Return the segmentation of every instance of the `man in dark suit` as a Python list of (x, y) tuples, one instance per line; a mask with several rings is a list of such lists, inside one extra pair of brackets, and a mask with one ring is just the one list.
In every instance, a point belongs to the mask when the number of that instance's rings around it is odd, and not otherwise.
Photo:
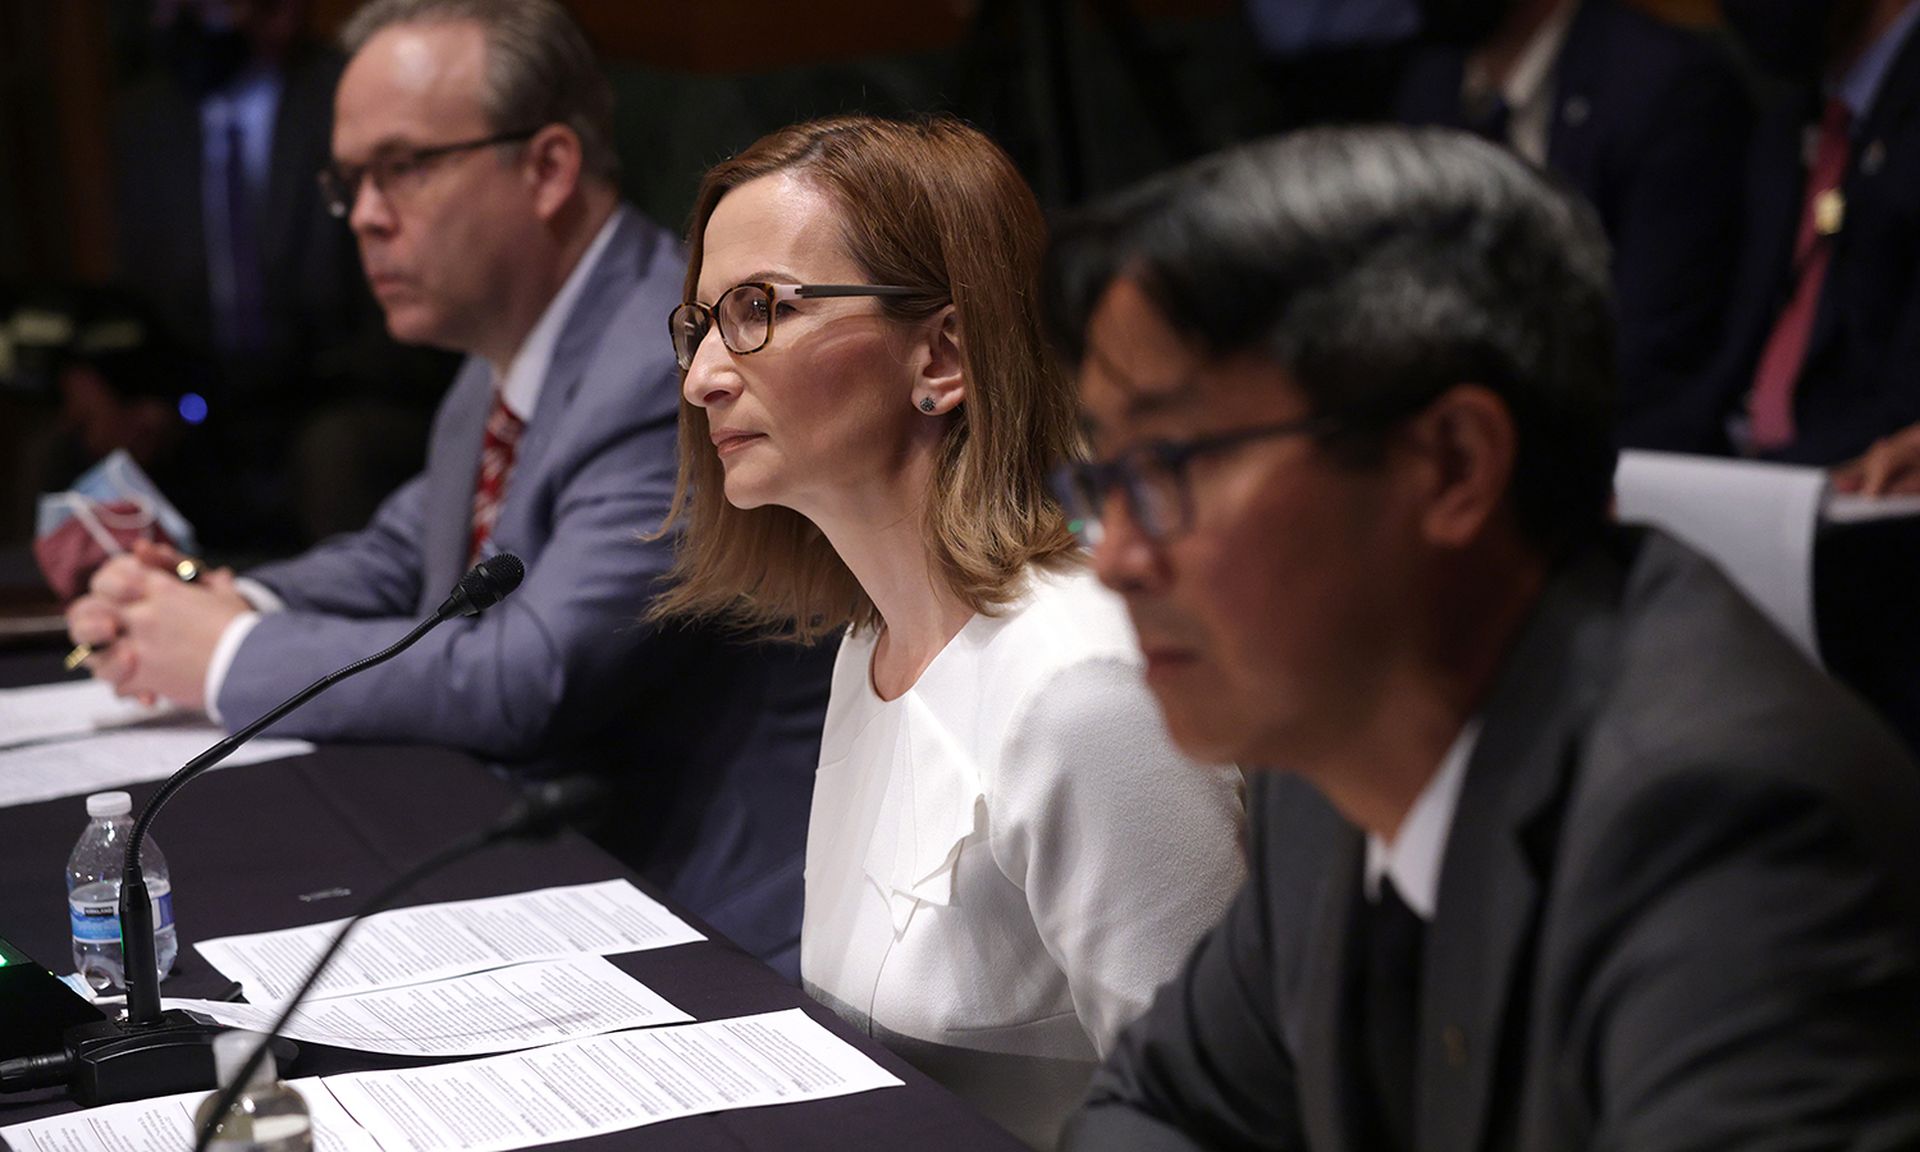
[(1384, 130), (1308, 133), (1214, 157), (1098, 208), (1063, 228), (1054, 260), (1054, 327), (1079, 376), (1098, 462), (1075, 469), (1080, 514), (1095, 528), (1097, 570), (1127, 600), (1170, 731), (1195, 756), (1285, 767), (1255, 784), (1249, 884), (1182, 973), (1117, 1045), (1068, 1141), (1073, 1148), (1447, 1149), (1888, 1148), (1920, 1145), (1920, 774), (1866, 710), (1806, 663), (1709, 564), (1667, 536), (1610, 525), (1612, 332), (1604, 239), (1585, 208), (1500, 151), (1459, 133)]
[(738, 645), (711, 628), (653, 628), (641, 622), (676, 542), (659, 536), (675, 489), (679, 375), (661, 319), (681, 300), (686, 258), (673, 237), (619, 200), (610, 93), (582, 32), (553, 0), (373, 0), (346, 28), (354, 53), (339, 86), (328, 187), (396, 337), (469, 353), (435, 420), (424, 471), (390, 495), (366, 527), (237, 578), (224, 568), (191, 585), (173, 577), (168, 554), (112, 559), (67, 614), (73, 639), (103, 649), (88, 666), (124, 694), (167, 697), (237, 729), (321, 675), (386, 646), (439, 603), (470, 563), (503, 550), (522, 557), (528, 575), (513, 596), (479, 617), (445, 623), (402, 657), (343, 683), (275, 727), (310, 739), (441, 743), (537, 771), (605, 774), (628, 790), (595, 834), (668, 893), (753, 953), (797, 977), (804, 836), (834, 651)]
[(1417, 52), (1401, 82), (1396, 114), (1403, 123), (1467, 128), (1512, 148), (1531, 162), (1556, 173), (1595, 207), (1614, 249), (1614, 281), (1619, 312), (1619, 443), (1636, 447), (1697, 451), (1705, 446), (1687, 410), (1720, 345), (1723, 313), (1739, 248), (1737, 199), (1752, 107), (1725, 55), (1697, 35), (1610, 0), (1486, 0), (1474, 5), (1429, 2), (1428, 43)]
[(1730, 311), (1727, 344), (1716, 375), (1695, 406), (1703, 429), (1720, 437), (1719, 444), (1766, 458), (1829, 466), (1845, 465), (1920, 417), (1920, 134), (1920, 5), (1910, 0), (1729, 0), (1726, 16), (1760, 62), (1789, 83), (1762, 112), (1746, 174), (1745, 252)]
[(328, 215), (313, 176), (327, 162), (334, 90), (344, 59), (306, 38), (307, 0), (156, 0), (155, 69), (122, 96), (113, 137), (119, 278), (153, 309), (174, 340), (212, 370), (197, 386), (208, 403), (199, 437), (224, 461), (230, 482), (214, 493), (185, 492), (181, 501), (216, 548), (281, 551), (363, 523), (383, 494), (418, 468), (427, 421), (456, 364), (441, 353), (403, 348), (388, 337), (358, 266), (351, 236)]

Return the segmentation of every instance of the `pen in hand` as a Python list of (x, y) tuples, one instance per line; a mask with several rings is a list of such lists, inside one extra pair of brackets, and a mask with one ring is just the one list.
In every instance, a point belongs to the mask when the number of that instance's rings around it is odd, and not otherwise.
[[(97, 646), (79, 642), (66, 656), (63, 661), (63, 667), (69, 672), (79, 669), (90, 657), (110, 647), (106, 642)], [(193, 583), (199, 579), (201, 569), (195, 560), (188, 558), (181, 558), (173, 567), (173, 572), (182, 582)]]

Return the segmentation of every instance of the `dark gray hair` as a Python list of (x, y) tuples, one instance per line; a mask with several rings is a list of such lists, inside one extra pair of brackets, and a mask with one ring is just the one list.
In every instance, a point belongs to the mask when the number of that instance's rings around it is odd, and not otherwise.
[(352, 54), (382, 29), (401, 24), (472, 23), (483, 29), (487, 46), (487, 85), (482, 104), (494, 131), (517, 131), (559, 122), (571, 128), (581, 140), (584, 169), (591, 175), (610, 182), (618, 178), (619, 164), (612, 133), (613, 94), (593, 51), (578, 23), (554, 0), (371, 0), (356, 11), (341, 33), (341, 43)]
[(1394, 128), (1312, 130), (1215, 154), (1077, 213), (1057, 229), (1048, 267), (1047, 315), (1052, 341), (1071, 366), (1085, 358), (1087, 321), (1113, 280), (1133, 280), (1172, 327), (1211, 356), (1257, 352), (1284, 368), (1315, 410), (1349, 431), (1329, 443), (1364, 450), (1448, 388), (1467, 381), (1489, 387), (1507, 404), (1516, 425), (1517, 457), (1511, 493), (1521, 531), (1549, 556), (1562, 555), (1597, 532), (1606, 520), (1613, 471), (1614, 325), (1607, 242), (1593, 211), (1503, 150), (1459, 132)]

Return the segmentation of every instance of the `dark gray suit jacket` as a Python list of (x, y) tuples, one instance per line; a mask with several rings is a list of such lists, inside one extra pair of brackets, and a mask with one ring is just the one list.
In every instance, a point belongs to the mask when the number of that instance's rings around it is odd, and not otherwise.
[[(274, 727), (278, 733), (321, 739), (447, 744), (499, 762), (537, 762), (538, 771), (614, 775), (630, 790), (601, 837), (645, 874), (737, 942), (797, 978), (802, 852), (834, 645), (805, 650), (733, 643), (709, 630), (641, 624), (653, 590), (672, 562), (672, 539), (641, 540), (663, 523), (675, 484), (679, 387), (664, 318), (680, 299), (685, 254), (668, 233), (629, 210), (593, 269), (560, 333), (535, 410), (522, 435), (492, 540), (527, 563), (527, 580), (510, 598), (480, 616), (446, 623), (398, 659), (344, 682)], [(471, 508), (492, 383), (486, 364), (470, 359), (437, 414), (425, 471), (389, 497), (366, 530), (331, 539), (301, 556), (248, 572), (286, 600), (289, 611), (265, 614), (238, 650), (216, 702), (227, 725), (237, 728), (324, 673), (387, 646), (442, 601), (466, 566)]]
[[(1920, 1146), (1920, 772), (1856, 702), (1806, 664), (1704, 560), (1660, 534), (1622, 530), (1603, 553), (1590, 555), (1556, 575), (1491, 691), (1446, 850), (1435, 919), (1426, 932), (1416, 1078), (1416, 1145), (1424, 1152), (1482, 1149), (1885, 1148)], [(1067, 1142), (1076, 1149), (1358, 1149), (1350, 1035), (1342, 1017), (1364, 837), (1297, 778), (1272, 775), (1255, 791), (1250, 882), (1224, 920), (1113, 1053)]]

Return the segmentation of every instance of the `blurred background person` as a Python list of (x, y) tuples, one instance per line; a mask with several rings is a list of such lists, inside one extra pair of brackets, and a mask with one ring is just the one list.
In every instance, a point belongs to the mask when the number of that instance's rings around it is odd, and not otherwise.
[(1723, 321), (1741, 241), (1737, 205), (1753, 105), (1724, 47), (1616, 0), (1426, 0), (1422, 38), (1400, 83), (1395, 112), (1402, 123), (1464, 128), (1510, 148), (1534, 165), (1555, 173), (1596, 208), (1612, 246), (1619, 328), (1618, 441), (1630, 446), (1695, 452), (1705, 447), (1688, 416), (1721, 343)]
[(1071, 392), (1044, 352), (1035, 303), (1045, 227), (1036, 201), (1006, 156), (980, 133), (948, 118), (906, 123), (854, 117), (805, 123), (770, 135), (707, 173), (693, 217), (685, 295), (671, 322), (684, 379), (678, 512), (685, 516), (685, 546), (655, 612), (816, 641), (846, 631), (837, 657), (808, 829), (801, 974), (808, 991), (1034, 1146), (1050, 1148), (1101, 1054), (1224, 907), (1240, 880), (1238, 771), (1190, 762), (1173, 749), (1141, 681), (1142, 660), (1118, 603), (1094, 582), (1045, 477), (1077, 448)]
[(382, 497), (418, 468), (428, 419), (455, 366), (450, 356), (400, 347), (386, 334), (357, 262), (350, 233), (329, 215), (313, 176), (327, 163), (334, 90), (343, 58), (308, 37), (309, 0), (154, 0), (151, 18), (153, 66), (121, 99), (113, 133), (117, 261), (122, 282), (150, 307), (183, 348), (214, 368), (204, 392), (203, 439), (228, 474), (221, 502), (200, 507), (201, 536), (210, 547), (268, 555), (362, 525)]
[(1920, 419), (1920, 203), (1920, 40), (1920, 4), (1909, 0), (1726, 0), (1725, 15), (1753, 58), (1780, 81), (1761, 119), (1745, 181), (1745, 249), (1719, 374), (1695, 404), (1702, 433), (1719, 447), (1770, 459), (1840, 468), (1841, 487), (1876, 491), (1920, 489), (1920, 473), (1912, 465), (1920, 440), (1897, 435)]

